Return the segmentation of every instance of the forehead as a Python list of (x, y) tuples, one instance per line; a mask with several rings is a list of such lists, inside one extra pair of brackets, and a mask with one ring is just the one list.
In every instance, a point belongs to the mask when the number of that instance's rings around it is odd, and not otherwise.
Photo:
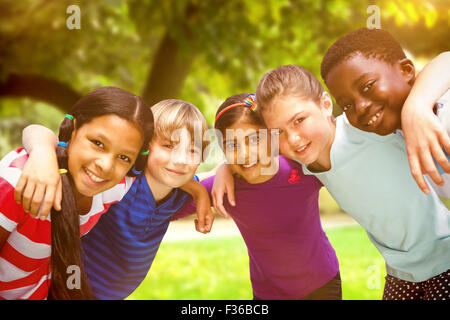
[(103, 143), (107, 143), (110, 148), (114, 148), (123, 152), (132, 154), (139, 152), (142, 142), (143, 136), (140, 130), (132, 123), (116, 115), (105, 115), (92, 119), (90, 122), (86, 123), (79, 128), (79, 132), (82, 132), (88, 136), (101, 139)]
[(369, 58), (358, 52), (352, 55), (339, 63), (331, 69), (325, 80), (328, 87), (332, 90), (330, 87), (335, 87), (342, 83), (354, 84), (362, 77), (366, 75), (373, 74), (381, 75), (384, 74), (389, 74), (393, 71), (394, 67), (393, 65), (383, 60), (381, 60), (375, 57), (369, 57)]
[(295, 116), (299, 116), (313, 113), (318, 111), (319, 107), (312, 101), (307, 99), (303, 99), (296, 96), (291, 95), (289, 96), (285, 96), (279, 97), (273, 100), (268, 108), (264, 110), (262, 114), (264, 121), (269, 129), (276, 128), (284, 128), (292, 121)]

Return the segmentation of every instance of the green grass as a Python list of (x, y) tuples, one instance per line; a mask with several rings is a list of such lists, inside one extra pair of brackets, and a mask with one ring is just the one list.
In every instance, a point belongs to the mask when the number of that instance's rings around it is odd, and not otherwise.
[[(154, 261), (151, 270), (141, 285), (128, 299), (190, 299), (194, 300), (213, 299), (252, 299), (252, 294), (248, 266), (248, 257), (246, 247), (241, 237), (228, 237), (203, 240), (163, 242)], [(385, 268), (383, 258), (370, 242), (363, 229), (358, 226), (327, 230), (327, 236), (335, 249), (339, 260), (342, 281), (343, 299), (381, 299), (384, 285)]]

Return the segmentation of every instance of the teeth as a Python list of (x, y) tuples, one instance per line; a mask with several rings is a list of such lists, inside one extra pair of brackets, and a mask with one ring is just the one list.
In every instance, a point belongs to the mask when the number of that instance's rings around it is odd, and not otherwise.
[(368, 125), (370, 125), (374, 123), (380, 115), (380, 112), (377, 112), (371, 119), (367, 124)]
[(296, 152), (300, 152), (304, 150), (307, 146), (308, 145), (304, 145), (303, 147), (297, 150), (296, 151)]
[(102, 182), (105, 180), (103, 179), (102, 179), (93, 174), (89, 171), (86, 168), (85, 171), (90, 178), (95, 182), (100, 183), (98, 182)]
[(254, 163), (247, 165), (243, 165), (244, 168), (249, 168), (255, 165), (256, 165), (257, 162), (254, 162)]

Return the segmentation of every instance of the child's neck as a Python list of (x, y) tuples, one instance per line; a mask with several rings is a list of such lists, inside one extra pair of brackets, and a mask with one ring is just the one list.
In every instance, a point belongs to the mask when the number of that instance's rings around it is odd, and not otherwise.
[(161, 183), (152, 177), (148, 171), (149, 170), (145, 170), (145, 174), (147, 182), (150, 188), (157, 206), (158, 206), (168, 200), (173, 193), (174, 189), (173, 187), (165, 185)]
[(83, 215), (88, 214), (92, 206), (92, 203), (93, 197), (84, 196), (77, 191), (75, 193), (75, 198), (77, 205), (78, 214), (81, 215)]
[(331, 131), (329, 139), (327, 144), (320, 154), (319, 155), (318, 159), (314, 162), (308, 165), (307, 168), (312, 172), (323, 172), (327, 171), (331, 169), (331, 158), (330, 160), (331, 149), (334, 142), (336, 129), (336, 120), (333, 116), (330, 120), (331, 120), (330, 127), (331, 127)]

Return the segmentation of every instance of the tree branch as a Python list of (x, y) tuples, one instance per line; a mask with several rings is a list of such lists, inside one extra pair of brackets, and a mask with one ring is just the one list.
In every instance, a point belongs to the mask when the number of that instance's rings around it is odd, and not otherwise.
[(81, 95), (66, 84), (57, 80), (39, 75), (29, 74), (18, 74), (12, 73), (7, 78), (5, 82), (0, 82), (0, 97), (26, 97), (46, 102), (55, 106), (63, 111), (67, 112), (77, 100), (81, 98)]

